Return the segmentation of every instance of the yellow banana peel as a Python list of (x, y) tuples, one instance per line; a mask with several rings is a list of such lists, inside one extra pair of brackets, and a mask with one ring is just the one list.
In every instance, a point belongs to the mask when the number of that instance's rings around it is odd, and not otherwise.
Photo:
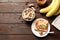
[(54, 5), (52, 9), (46, 14), (46, 17), (50, 17), (56, 13), (59, 7), (59, 0), (56, 0)]
[(50, 11), (54, 5), (55, 4), (55, 0), (52, 0), (51, 4), (45, 8), (39, 10), (40, 13), (46, 13)]
[(60, 7), (57, 12), (55, 12), (57, 13), (53, 15), (59, 15), (60, 13)]

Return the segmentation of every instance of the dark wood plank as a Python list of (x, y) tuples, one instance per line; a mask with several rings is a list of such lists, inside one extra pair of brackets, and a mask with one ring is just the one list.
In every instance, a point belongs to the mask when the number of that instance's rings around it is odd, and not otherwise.
[[(28, 24), (0, 24), (0, 34), (32, 34), (31, 30), (31, 26)], [(60, 35), (60, 31), (59, 31), (55, 28), (53, 27), (55, 26), (51, 26), (51, 31), (54, 31), (55, 32), (54, 35)]]
[[(0, 25), (1, 23), (3, 24), (4, 23), (5, 25), (8, 23), (10, 24), (12, 23), (12, 24), (16, 24), (17, 22), (18, 24), (25, 24), (25, 26), (28, 25), (30, 26), (32, 22), (26, 22), (22, 19), (21, 14), (17, 13), (17, 14), (11, 13), (10, 15), (9, 13), (5, 13), (5, 14), (0, 14)], [(47, 19), (51, 23), (54, 20), (55, 17), (52, 18), (47, 18), (44, 15), (38, 13), (36, 14), (36, 18), (44, 18)], [(55, 32), (55, 34), (60, 34), (60, 32), (54, 26), (51, 25), (51, 31), (54, 31)], [(8, 32), (9, 29), (8, 29), (10, 25), (7, 26), (7, 30), (4, 30)], [(16, 31), (19, 28), (17, 27)], [(24, 25), (21, 26), (21, 27), (24, 26)], [(17, 35), (19, 31), (17, 32)], [(10, 32), (12, 34), (12, 32)], [(8, 34), (10, 34), (8, 33)], [(20, 26), (20, 25), (19, 25)], [(14, 29), (15, 30), (15, 29)], [(28, 30), (28, 29), (27, 29)], [(31, 31), (31, 30), (30, 30)], [(3, 32), (4, 32), (4, 31)], [(21, 34), (22, 34), (22, 33)]]
[(37, 37), (33, 35), (0, 35), (0, 40), (59, 40), (60, 38), (59, 34), (58, 36), (52, 36), (51, 38), (50, 34), (48, 37), (40, 38)]
[(36, 2), (36, 0), (7, 0), (10, 2)]
[[(1, 3), (6, 2), (36, 2), (36, 0), (0, 0)], [(48, 2), (52, 0), (47, 0)]]
[(23, 10), (25, 6), (25, 3), (0, 3), (0, 12), (19, 12)]
[(36, 2), (36, 0), (0, 0), (0, 2)]
[(0, 35), (3, 34), (32, 34), (30, 27), (28, 24), (0, 24)]
[(8, 0), (0, 0), (0, 2), (8, 2)]
[[(7, 3), (4, 3), (4, 2), (0, 3), (0, 12), (22, 12), (24, 9), (27, 8), (26, 2), (7, 2)], [(46, 6), (50, 4), (51, 1), (48, 2), (47, 0)], [(35, 6), (37, 6), (37, 3), (36, 2), (33, 2), (35, 4)], [(37, 8), (35, 9), (40, 9), (40, 7)], [(31, 2), (32, 3), (32, 2)], [(38, 10), (37, 11), (38, 11)]]
[[(7, 13), (4, 12), (2, 13), (0, 13), (0, 24), (3, 23), (26, 23), (23, 19), (21, 15), (23, 13), (16, 13), (18, 12), (14, 13), (16, 12), (12, 13), (9, 13), (5, 12)], [(43, 17), (38, 13), (36, 13), (36, 18)]]
[[(23, 13), (0, 13), (0, 23), (26, 23), (23, 19), (21, 15)], [(41, 13), (36, 13), (36, 18), (44, 18), (48, 20), (49, 20), (50, 24), (55, 18), (56, 17), (50, 18), (46, 18), (45, 15), (39, 14)], [(51, 19), (52, 19), (52, 20), (51, 21)]]
[(1, 40), (33, 40), (31, 39), (37, 40), (37, 38), (36, 37), (32, 35), (0, 35), (1, 36), (0, 39)]
[[(22, 2), (24, 3), (21, 2), (20, 4), (19, 2), (17, 3), (13, 2), (15, 3), (11, 2), (13, 3), (10, 2), (8, 3), (0, 3), (0, 12), (22, 12), (25, 8), (29, 7), (25, 4), (27, 3)], [(35, 3), (34, 3), (35, 5), (37, 4)]]
[(20, 20), (23, 18), (19, 16), (21, 16), (21, 12), (19, 15), (19, 13), (13, 14), (15, 13), (8, 14), (10, 13), (6, 14), (8, 13), (4, 14), (0, 14), (0, 23), (22, 23), (23, 20)]

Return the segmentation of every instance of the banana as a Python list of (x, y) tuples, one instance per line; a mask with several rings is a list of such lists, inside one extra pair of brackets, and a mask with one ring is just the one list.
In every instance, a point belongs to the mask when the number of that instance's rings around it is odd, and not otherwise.
[(46, 14), (46, 17), (50, 17), (56, 13), (59, 7), (59, 0), (56, 0), (54, 5), (52, 9)]
[(60, 4), (60, 0), (59, 1), (59, 6)]
[(59, 15), (60, 13), (60, 7), (59, 9), (56, 13), (55, 15)]
[(59, 15), (60, 13), (60, 8), (59, 10), (56, 15)]
[(56, 0), (52, 0), (51, 4), (45, 8), (44, 8), (38, 11), (41, 13), (46, 13), (51, 10), (53, 5), (54, 5), (55, 1)]
[(59, 15), (60, 13), (60, 0), (59, 1), (59, 8), (56, 13), (56, 14), (53, 15)]

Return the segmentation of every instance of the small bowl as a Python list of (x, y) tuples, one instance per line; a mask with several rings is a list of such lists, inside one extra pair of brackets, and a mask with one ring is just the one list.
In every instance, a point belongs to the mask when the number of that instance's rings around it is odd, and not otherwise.
[(47, 0), (36, 0), (37, 2), (40, 6), (44, 6), (46, 4)]
[[(34, 35), (38, 37), (44, 37), (48, 35), (50, 31), (50, 24), (48, 22), (48, 28), (47, 32), (46, 32), (42, 35), (38, 34), (40, 33), (34, 29), (35, 27), (35, 22), (36, 20), (32, 23), (31, 28), (31, 29)], [(38, 20), (41, 18), (36, 19)]]
[[(22, 18), (26, 21), (32, 21), (35, 17), (35, 11), (34, 10), (30, 8), (27, 8), (23, 10), (22, 14)], [(23, 16), (26, 10), (28, 10), (28, 9), (32, 11), (34, 15), (34, 17), (33, 17), (29, 20), (24, 18), (24, 16)]]

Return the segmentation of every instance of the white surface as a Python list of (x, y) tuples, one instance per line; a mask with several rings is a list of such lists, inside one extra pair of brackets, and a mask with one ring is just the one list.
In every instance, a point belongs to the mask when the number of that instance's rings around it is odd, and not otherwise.
[(44, 37), (47, 36), (50, 31), (50, 24), (48, 22), (48, 31), (43, 33), (43, 35), (41, 36), (38, 31), (37, 32), (34, 28), (35, 26), (34, 22), (35, 23), (34, 21), (31, 26), (31, 29), (34, 35), (38, 37)]
[(60, 14), (52, 23), (53, 27), (54, 25), (59, 31), (60, 29)]

